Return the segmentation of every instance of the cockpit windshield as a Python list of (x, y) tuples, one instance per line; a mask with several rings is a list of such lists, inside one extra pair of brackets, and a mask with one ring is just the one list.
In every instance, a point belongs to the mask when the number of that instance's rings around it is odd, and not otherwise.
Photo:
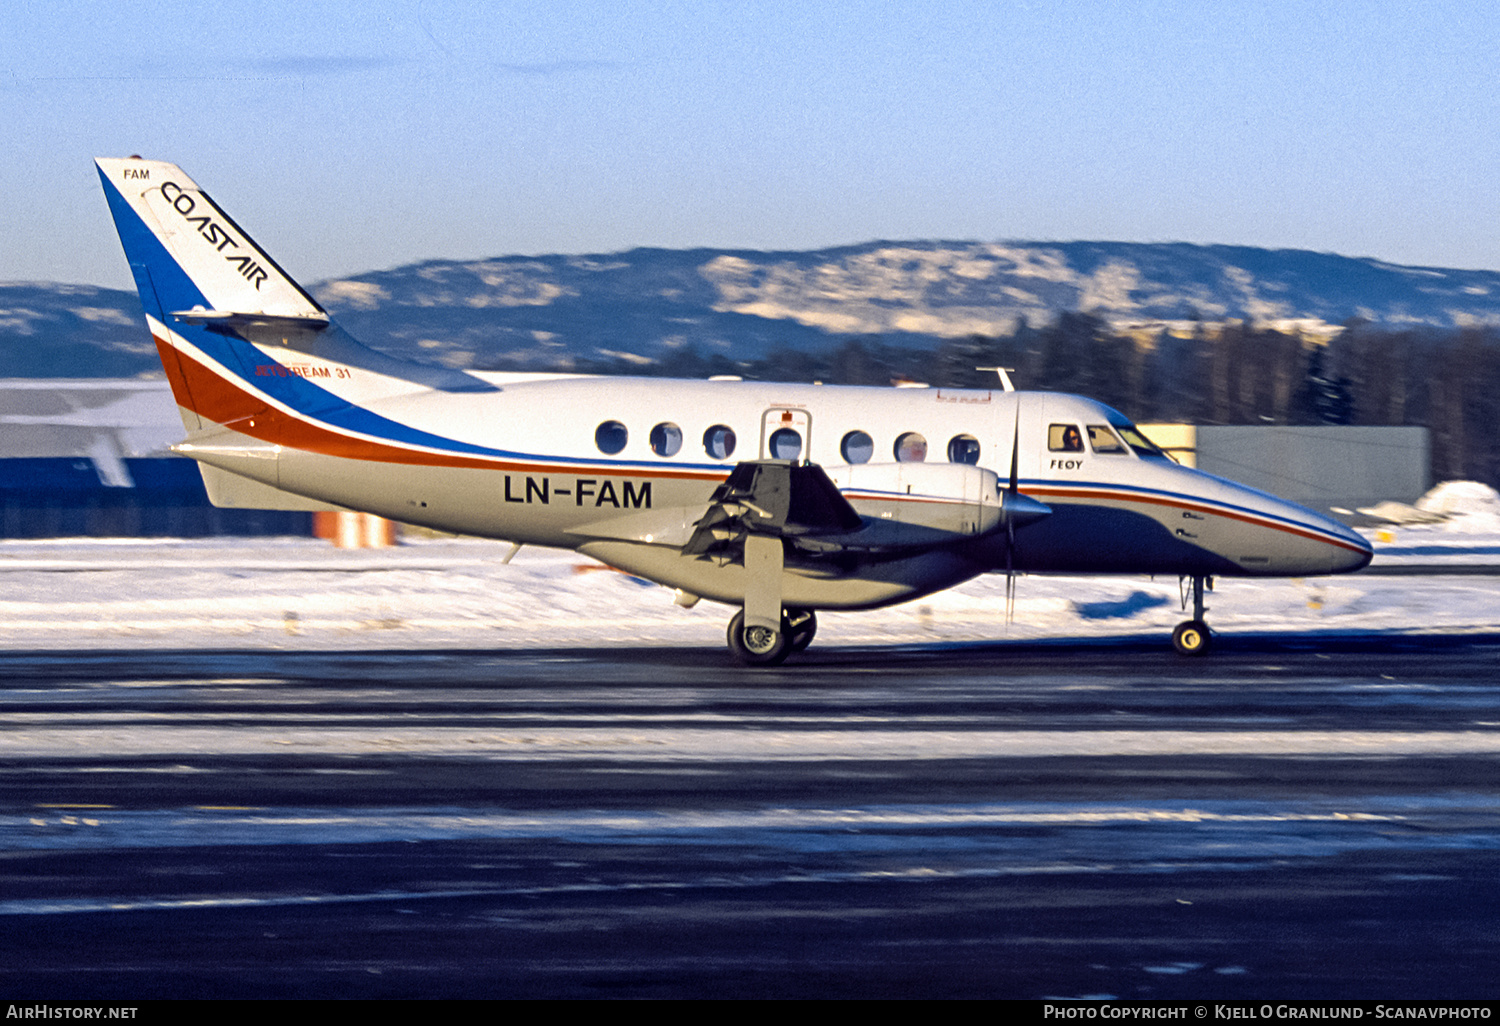
[(1107, 425), (1088, 425), (1087, 430), (1091, 447), (1096, 454), (1124, 454), (1126, 451), (1125, 447)]
[(1169, 459), (1167, 454), (1143, 435), (1134, 425), (1127, 421), (1112, 421), (1111, 424), (1119, 435), (1139, 457), (1151, 457)]

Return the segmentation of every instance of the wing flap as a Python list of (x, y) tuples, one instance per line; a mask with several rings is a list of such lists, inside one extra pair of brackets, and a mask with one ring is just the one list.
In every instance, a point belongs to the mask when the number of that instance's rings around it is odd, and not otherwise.
[(705, 555), (742, 549), (745, 536), (756, 534), (810, 542), (819, 536), (847, 534), (862, 529), (864, 522), (820, 466), (775, 460), (760, 460), (738, 463), (724, 484), (716, 489), (707, 511), (694, 525), (695, 530), (683, 550), (687, 555)]

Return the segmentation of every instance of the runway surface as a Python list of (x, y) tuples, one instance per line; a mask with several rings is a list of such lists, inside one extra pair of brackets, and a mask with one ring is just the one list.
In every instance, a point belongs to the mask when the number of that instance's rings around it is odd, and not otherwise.
[(717, 649), (351, 652), (185, 651), (9, 652), (0, 662), (0, 991), (17, 1000), (178, 997), (889, 996), (1328, 998), (1494, 997), (1500, 979), (1500, 900), (1500, 635), (1227, 637), (1207, 660), (1176, 658), (1159, 640), (812, 648), (800, 663), (771, 671), (736, 670)]

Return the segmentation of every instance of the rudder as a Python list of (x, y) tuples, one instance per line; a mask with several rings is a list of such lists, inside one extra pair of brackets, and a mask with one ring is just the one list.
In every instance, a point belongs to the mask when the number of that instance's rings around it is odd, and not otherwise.
[(255, 319), (327, 324), (328, 314), (297, 284), (175, 164), (132, 158), (97, 158), (96, 165), (145, 309), (161, 320), (170, 315), (202, 314), (202, 320)]

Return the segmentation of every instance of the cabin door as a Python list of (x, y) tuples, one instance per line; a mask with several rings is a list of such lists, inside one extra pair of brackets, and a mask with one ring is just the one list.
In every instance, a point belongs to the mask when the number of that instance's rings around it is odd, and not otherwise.
[(811, 414), (807, 409), (791, 407), (771, 407), (762, 414), (759, 449), (759, 459), (795, 460), (805, 462), (810, 459), (811, 443)]

